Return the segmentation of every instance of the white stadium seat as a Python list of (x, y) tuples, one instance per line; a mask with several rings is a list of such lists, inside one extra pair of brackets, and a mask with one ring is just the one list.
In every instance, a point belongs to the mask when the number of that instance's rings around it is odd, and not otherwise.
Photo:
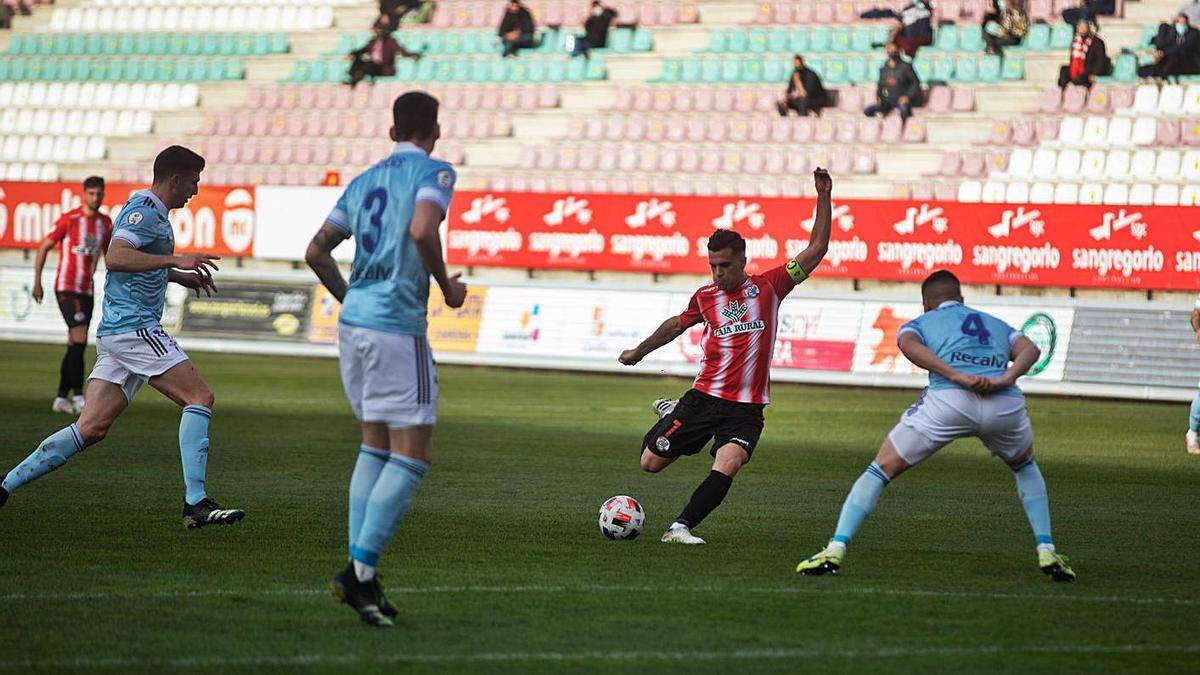
[(1049, 179), (1055, 176), (1057, 164), (1057, 152), (1049, 148), (1040, 148), (1035, 151), (1033, 158), (1031, 175), (1036, 178), (1043, 179)]
[(1161, 88), (1156, 113), (1161, 116), (1174, 116), (1183, 114), (1184, 106), (1184, 89), (1182, 85), (1176, 84), (1166, 84)]
[(1129, 141), (1136, 145), (1140, 146), (1151, 145), (1157, 140), (1157, 120), (1152, 117), (1138, 117), (1134, 122)]
[(0, 108), (3, 108), (12, 105), (12, 101), (14, 88), (14, 83), (10, 82), (0, 82)]
[(1147, 178), (1151, 176), (1154, 172), (1157, 159), (1157, 155), (1153, 150), (1143, 149), (1139, 149), (1133, 153), (1128, 173), (1136, 179), (1140, 177)]
[(68, 161), (73, 162), (82, 162), (86, 160), (87, 142), (86, 138), (81, 136), (77, 136), (72, 138), (70, 149), (68, 156)]
[(1102, 203), (1104, 191), (1104, 185), (1097, 183), (1089, 183), (1081, 186), (1078, 191), (1078, 203), (1083, 204), (1098, 204)]
[(65, 83), (61, 82), (50, 82), (47, 87), (45, 106), (52, 108), (57, 108), (62, 107), (65, 88)]
[(22, 168), (21, 180), (26, 181), (37, 181), (40, 174), (40, 168), (38, 164), (28, 163)]
[(33, 107), (42, 107), (46, 105), (47, 91), (47, 82), (33, 82), (30, 88), (28, 104)]
[(1057, 140), (1059, 144), (1067, 146), (1076, 146), (1082, 143), (1084, 132), (1084, 118), (1076, 116), (1068, 116), (1063, 118), (1059, 130)]
[(1016, 148), (1012, 152), (1009, 158), (1006, 174), (1015, 178), (1025, 178), (1031, 175), (1033, 164), (1033, 151), (1027, 148)]
[(1180, 176), (1187, 182), (1200, 182), (1200, 150), (1189, 150), (1184, 153), (1182, 158)]
[(1185, 115), (1192, 116), (1200, 115), (1200, 84), (1189, 84), (1185, 90), (1183, 111)]
[(1114, 180), (1119, 180), (1127, 178), (1130, 175), (1131, 157), (1129, 152), (1125, 150), (1110, 150), (1107, 155), (1104, 166), (1104, 176), (1109, 179)]
[(1014, 182), (1008, 184), (1004, 200), (1009, 203), (1017, 204), (1028, 203), (1030, 200), (1030, 187), (1029, 183), (1023, 182)]
[(1129, 203), (1129, 187), (1123, 183), (1111, 183), (1104, 188), (1102, 202), (1107, 205), (1124, 205)]
[(1086, 119), (1083, 134), (1082, 143), (1084, 147), (1093, 148), (1100, 148), (1105, 146), (1107, 142), (1109, 122), (1107, 117), (1094, 116)]
[(1128, 144), (1132, 131), (1133, 123), (1129, 117), (1113, 117), (1108, 127), (1107, 144), (1111, 146), (1123, 146)]
[(1070, 179), (1076, 176), (1080, 173), (1081, 163), (1081, 154), (1079, 150), (1071, 149), (1061, 150), (1058, 156), (1055, 169), (1055, 176), (1061, 179)]
[(1079, 204), (1079, 185), (1072, 183), (1060, 183), (1055, 186), (1053, 201), (1057, 204)]
[(1102, 150), (1091, 149), (1083, 153), (1079, 172), (1082, 177), (1086, 179), (1097, 179), (1104, 175), (1106, 162), (1106, 153)]
[(983, 184), (981, 196), (981, 201), (985, 203), (1000, 203), (1004, 202), (1006, 194), (1006, 187), (1005, 183), (998, 181), (988, 181)]
[(1131, 205), (1150, 205), (1154, 203), (1154, 187), (1146, 183), (1138, 183), (1133, 185), (1130, 189), (1127, 202)]
[(1132, 108), (1133, 113), (1138, 114), (1154, 114), (1158, 108), (1159, 90), (1157, 85), (1149, 84), (1145, 84), (1137, 87)]
[(1191, 184), (1184, 187), (1180, 194), (1179, 201), (1179, 206), (1200, 206), (1200, 185), (1195, 184)]
[(980, 201), (982, 196), (982, 184), (977, 181), (964, 181), (959, 185), (957, 195), (960, 202), (976, 203)]
[(87, 139), (86, 154), (86, 159), (90, 161), (105, 159), (106, 151), (106, 146), (104, 137), (95, 136)]

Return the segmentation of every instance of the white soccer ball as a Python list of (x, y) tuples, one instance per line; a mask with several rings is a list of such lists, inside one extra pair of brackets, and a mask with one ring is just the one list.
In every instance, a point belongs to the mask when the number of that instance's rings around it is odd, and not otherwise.
[(607, 500), (601, 505), (598, 522), (601, 532), (610, 539), (617, 540), (632, 540), (642, 533), (645, 516), (643, 508), (634, 498), (623, 495), (618, 495)]

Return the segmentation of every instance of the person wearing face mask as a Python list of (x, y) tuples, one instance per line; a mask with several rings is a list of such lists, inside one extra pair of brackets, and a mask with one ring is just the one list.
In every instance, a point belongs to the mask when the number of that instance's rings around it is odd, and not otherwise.
[(828, 95), (818, 74), (806, 67), (802, 55), (796, 54), (794, 58), (794, 70), (789, 79), (785, 97), (777, 102), (777, 109), (780, 115), (786, 118), (789, 110), (794, 110), (801, 116), (807, 116), (810, 112), (819, 116), (822, 108), (828, 105)]
[(887, 42), (896, 44), (910, 59), (914, 58), (919, 47), (931, 45), (933, 40), (932, 7), (924, 0), (914, 0), (898, 12), (891, 9), (876, 9), (863, 12), (860, 16), (867, 19), (886, 18), (898, 19), (899, 23), (893, 30)]
[(1022, 0), (993, 0), (989, 11), (982, 19), (983, 35), (986, 45), (986, 54), (1003, 56), (1003, 47), (1019, 45), (1028, 31), (1028, 18), (1025, 11)]
[(609, 30), (618, 13), (616, 9), (606, 6), (599, 0), (592, 0), (589, 16), (584, 23), (584, 35), (574, 37), (574, 43), (571, 50), (573, 56), (582, 55), (588, 57), (590, 49), (597, 49), (606, 47)]
[(880, 75), (877, 86), (877, 102), (864, 108), (864, 114), (869, 117), (877, 115), (886, 115), (893, 109), (898, 110), (902, 120), (907, 120), (920, 93), (920, 80), (911, 65), (901, 57), (899, 47), (894, 43), (886, 44), (887, 60), (880, 70)]
[(1104, 41), (1095, 33), (1091, 24), (1085, 20), (1080, 20), (1076, 27), (1076, 34), (1071, 44), (1069, 64), (1060, 68), (1058, 84), (1060, 88), (1065, 88), (1069, 83), (1089, 88), (1094, 84), (1097, 77), (1111, 73), (1111, 62), (1107, 56)]
[(1173, 23), (1160, 25), (1158, 34), (1151, 40), (1153, 63), (1138, 67), (1138, 77), (1165, 78), (1182, 75), (1200, 74), (1200, 32), (1191, 25), (1187, 14), (1179, 13)]

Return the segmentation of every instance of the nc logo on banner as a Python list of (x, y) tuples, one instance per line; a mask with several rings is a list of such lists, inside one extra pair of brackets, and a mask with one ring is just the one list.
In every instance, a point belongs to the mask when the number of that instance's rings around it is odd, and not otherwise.
[(555, 201), (551, 212), (543, 216), (543, 222), (549, 226), (557, 226), (563, 224), (568, 218), (574, 218), (581, 224), (585, 225), (591, 222), (592, 212), (588, 207), (588, 200), (569, 197), (562, 200)]
[(1000, 222), (989, 227), (987, 232), (996, 238), (1005, 238), (1017, 230), (1027, 226), (1030, 233), (1035, 237), (1041, 237), (1045, 231), (1045, 222), (1040, 219), (1040, 211), (1036, 209), (1026, 212), (1023, 207), (1018, 207), (1015, 211), (1008, 209), (1002, 212)]
[(940, 207), (931, 207), (926, 203), (922, 203), (919, 208), (912, 207), (906, 208), (904, 220), (894, 223), (893, 228), (899, 234), (904, 235), (913, 234), (917, 227), (928, 225), (938, 234), (943, 234), (947, 232), (949, 223), (948, 219), (942, 215), (945, 211)]
[(722, 229), (731, 229), (738, 224), (746, 220), (752, 229), (761, 229), (765, 224), (765, 216), (762, 212), (759, 204), (739, 199), (736, 203), (724, 205), (722, 215), (712, 221), (715, 228)]
[(1142, 219), (1142, 214), (1138, 212), (1127, 214), (1125, 209), (1119, 209), (1116, 213), (1106, 212), (1103, 216), (1102, 224), (1089, 230), (1089, 234), (1097, 241), (1110, 240), (1115, 233), (1128, 228), (1133, 237), (1139, 241), (1148, 235), (1148, 225)]
[(633, 214), (625, 218), (625, 222), (632, 230), (644, 227), (655, 220), (659, 221), (664, 227), (671, 228), (677, 223), (677, 214), (672, 209), (673, 204), (669, 201), (660, 201), (655, 198), (638, 203)]
[(476, 224), (480, 222), (487, 216), (493, 216), (495, 221), (502, 224), (508, 221), (511, 214), (505, 198), (499, 198), (488, 194), (482, 197), (472, 200), (470, 208), (462, 216), (463, 223)]
[[(854, 229), (855, 223), (854, 218), (849, 206), (839, 205), (831, 202), (831, 222), (844, 232), (848, 232)], [(810, 234), (815, 224), (816, 210), (815, 206), (809, 217), (801, 222), (801, 227)]]

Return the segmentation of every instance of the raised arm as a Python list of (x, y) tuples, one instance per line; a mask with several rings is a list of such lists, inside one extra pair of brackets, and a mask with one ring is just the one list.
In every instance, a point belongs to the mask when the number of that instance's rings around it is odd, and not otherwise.
[(461, 273), (457, 273), (452, 276), (448, 275), (443, 257), (439, 231), (439, 226), (445, 215), (440, 205), (428, 200), (420, 200), (416, 204), (410, 227), (410, 235), (426, 268), (437, 282), (448, 306), (452, 308), (461, 307), (466, 298), (467, 288), (466, 284), (460, 281)]
[(634, 366), (652, 352), (678, 338), (686, 329), (679, 316), (672, 316), (664, 321), (653, 333), (635, 348), (623, 351), (619, 357), (619, 362), (625, 365)]
[(991, 389), (988, 379), (963, 373), (951, 367), (926, 346), (917, 333), (912, 330), (901, 333), (898, 339), (898, 346), (905, 357), (915, 365), (930, 372), (940, 375), (966, 388), (979, 393), (986, 393)]
[(795, 261), (804, 271), (806, 275), (812, 273), (823, 259), (828, 250), (831, 228), (831, 201), (832, 181), (826, 169), (818, 168), (814, 173), (814, 181), (817, 194), (817, 204), (813, 227), (807, 247), (795, 257)]
[(321, 282), (340, 304), (344, 299), (347, 288), (347, 283), (332, 255), (332, 251), (342, 242), (349, 237), (346, 231), (329, 222), (325, 222), (310, 242), (305, 253), (305, 260)]

